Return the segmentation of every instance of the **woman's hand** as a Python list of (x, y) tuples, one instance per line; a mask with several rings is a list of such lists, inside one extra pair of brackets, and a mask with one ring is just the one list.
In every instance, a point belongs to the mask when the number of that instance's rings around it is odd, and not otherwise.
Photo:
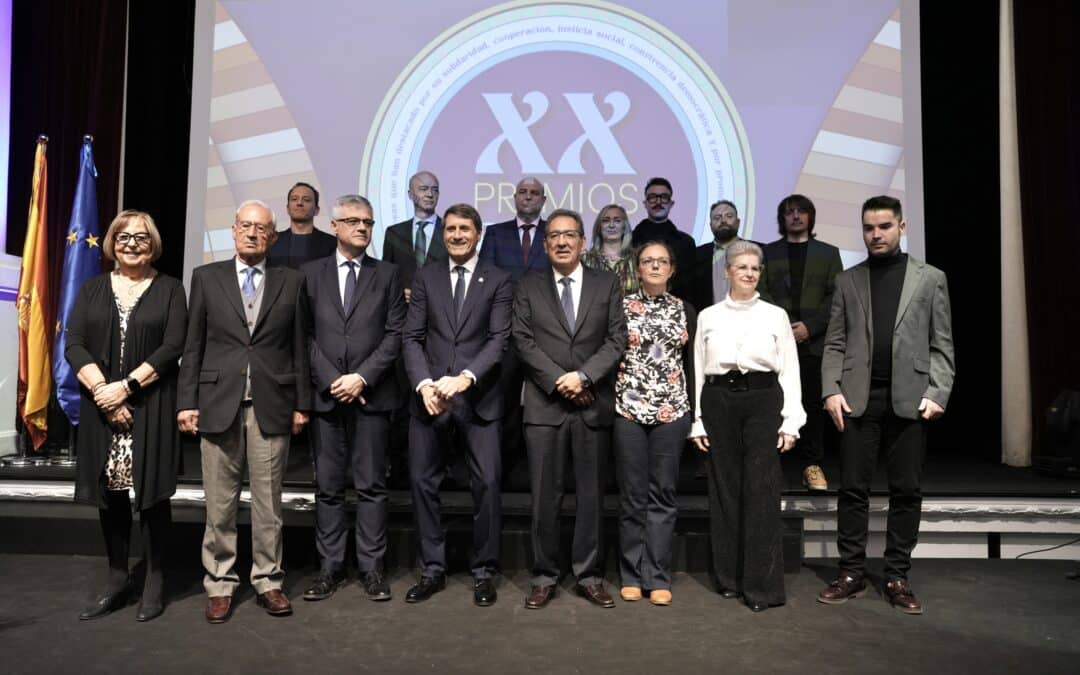
[(795, 445), (796, 437), (781, 431), (778, 436), (777, 448), (783, 453), (787, 452)]
[(95, 388), (93, 392), (95, 405), (100, 409), (106, 412), (111, 412), (116, 409), (126, 400), (128, 393), (123, 381), (118, 380), (110, 383), (100, 385)]
[(691, 438), (692, 441), (699, 451), (708, 453), (709, 451), (710, 444), (707, 436), (695, 436)]
[(133, 416), (131, 410), (126, 407), (121, 405), (106, 414), (106, 418), (111, 427), (115, 430), (120, 432), (127, 431), (133, 426)]

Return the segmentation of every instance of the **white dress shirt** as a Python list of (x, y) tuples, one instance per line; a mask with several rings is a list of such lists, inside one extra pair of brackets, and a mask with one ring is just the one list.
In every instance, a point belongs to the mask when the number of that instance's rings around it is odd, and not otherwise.
[(787, 314), (782, 308), (759, 299), (756, 292), (749, 301), (734, 301), (730, 294), (721, 301), (701, 311), (698, 317), (694, 348), (695, 389), (694, 394), (695, 416), (689, 437), (706, 436), (701, 416), (701, 394), (706, 375), (722, 375), (737, 369), (740, 373), (755, 372), (776, 372), (783, 396), (781, 413), (782, 423), (778, 430), (798, 438), (798, 431), (806, 423), (806, 415), (801, 402), (801, 384), (796, 344)]
[[(466, 270), (464, 277), (466, 299), (479, 258), (478, 254), (475, 253), (467, 262), (461, 264)], [(451, 296), (453, 299), (453, 290), (457, 282), (457, 273), (455, 269), (459, 264), (450, 259), (448, 261)], [(432, 378), (425, 378), (417, 384), (415, 391), (420, 392), (423, 387), (433, 383)], [(475, 386), (477, 380), (476, 376), (469, 369), (464, 369), (459, 373), (468, 377)]]
[(524, 230), (521, 228), (525, 225), (532, 225), (531, 229), (529, 230), (530, 240), (530, 244), (536, 240), (539, 224), (539, 218), (531, 222), (527, 222), (519, 218), (516, 218), (517, 231), (519, 239), (519, 243), (524, 244)]
[(265, 276), (266, 270), (266, 258), (264, 257), (260, 262), (255, 265), (251, 266), (243, 262), (238, 256), (234, 258), (236, 265), (236, 269), (238, 276), (238, 283), (241, 290), (241, 295), (243, 298), (243, 287), (246, 277), (246, 271), (249, 267), (253, 267), (258, 271), (253, 276), (253, 284), (257, 292)]
[(414, 216), (413, 225), (413, 234), (412, 243), (415, 248), (416, 237), (421, 228), (421, 223), (424, 223), (425, 243), (425, 255), (430, 248), (434, 231), (434, 225), (436, 221), (436, 217), (433, 213), (432, 217), (421, 219)]
[(580, 302), (582, 286), (583, 272), (583, 268), (580, 262), (570, 275), (564, 275), (552, 268), (554, 279), (556, 294), (556, 299), (561, 302), (563, 287), (561, 280), (567, 276), (573, 281), (570, 285), (575, 318), (575, 322), (580, 314)]
[[(346, 263), (350, 261), (350, 259), (344, 256), (338, 248), (335, 253), (338, 277), (339, 298), (343, 307), (345, 299), (345, 284), (349, 271), (349, 267)], [(351, 259), (355, 264), (355, 273), (358, 280), (360, 268), (363, 264), (364, 254), (355, 258)]]

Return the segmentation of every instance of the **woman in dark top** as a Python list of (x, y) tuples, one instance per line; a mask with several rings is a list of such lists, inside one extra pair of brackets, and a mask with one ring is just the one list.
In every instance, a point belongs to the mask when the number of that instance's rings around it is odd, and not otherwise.
[(616, 375), (616, 415), (613, 432), (617, 477), (620, 490), (619, 549), (621, 596), (626, 601), (640, 600), (646, 591), (653, 605), (671, 604), (671, 545), (677, 513), (676, 487), (681, 453), (691, 425), (691, 408), (687, 378), (696, 315), (691, 305), (667, 292), (669, 282), (676, 271), (673, 250), (665, 242), (647, 242), (635, 252), (632, 261), (641, 289), (624, 297), (623, 305), (628, 327), (628, 346)]
[(80, 423), (76, 436), (77, 464), (75, 500), (98, 506), (110, 571), (104, 589), (79, 616), (83, 620), (101, 617), (125, 605), (130, 589), (128, 557), (133, 510), (138, 512), (146, 576), (136, 620), (147, 622), (163, 612), (162, 554), (170, 520), (170, 496), (175, 492), (180, 448), (175, 424), (177, 363), (182, 350), (188, 318), (183, 285), (176, 279), (158, 274), (151, 265), (162, 253), (160, 235), (149, 214), (130, 210), (121, 212), (110, 225), (102, 242), (102, 253), (117, 264), (114, 271), (89, 279), (81, 288), (68, 323), (65, 356), (81, 382)]

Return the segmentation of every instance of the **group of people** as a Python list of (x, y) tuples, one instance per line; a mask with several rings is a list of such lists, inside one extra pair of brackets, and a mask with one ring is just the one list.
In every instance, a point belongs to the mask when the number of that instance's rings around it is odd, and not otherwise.
[(946, 407), (954, 371), (947, 288), (942, 272), (900, 251), (905, 224), (898, 200), (882, 196), (866, 200), (861, 215), (868, 260), (843, 272), (837, 248), (814, 239), (814, 205), (800, 194), (786, 197), (777, 210), (781, 239), (764, 247), (740, 237), (736, 205), (721, 200), (710, 211), (714, 242), (700, 247), (668, 219), (674, 192), (665, 178), (650, 179), (643, 192), (647, 218), (632, 229), (623, 206), (607, 205), (596, 216), (590, 247), (581, 215), (562, 208), (540, 218), (546, 199), (543, 183), (528, 177), (515, 186), (515, 219), (486, 227), (474, 207), (457, 203), (438, 216), (439, 180), (425, 170), (408, 182), (415, 217), (387, 228), (381, 260), (369, 250), (375, 224), (371, 203), (360, 195), (343, 195), (332, 206), (330, 235), (314, 228), (320, 193), (301, 182), (288, 191), (289, 229), (279, 233), (272, 208), (257, 199), (240, 204), (232, 228), (236, 257), (195, 268), (187, 301), (181, 283), (154, 270), (163, 242), (150, 215), (124, 210), (109, 224), (102, 250), (116, 268), (84, 284), (68, 324), (66, 356), (82, 385), (76, 498), (98, 506), (108, 559), (107, 584), (79, 617), (88, 620), (116, 611), (135, 593), (127, 565), (133, 512), (138, 513), (147, 573), (135, 619), (150, 620), (163, 612), (162, 554), (179, 459), (179, 432), (199, 437), (207, 516), (202, 551), (207, 622), (227, 622), (238, 586), (236, 521), (245, 464), (251, 499), (252, 583), (259, 604), (272, 616), (293, 612), (283, 591), (282, 483), (291, 437), (307, 430), (316, 478), (316, 542), (321, 568), (302, 598), (325, 600), (346, 582), (347, 486), (356, 490), (355, 553), (360, 585), (372, 601), (393, 598), (386, 574), (387, 445), (395, 421), (407, 420), (409, 478), (419, 546), (419, 581), (406, 592), (405, 602), (421, 603), (445, 588), (447, 568), (439, 492), (451, 443), (465, 445), (473, 504), (472, 597), (479, 607), (496, 603), (500, 552), (502, 463), (507, 448), (523, 443), (529, 467), (533, 564), (525, 607), (538, 610), (553, 600), (560, 577), (560, 515), (568, 469), (574, 470), (575, 516), (570, 557), (576, 592), (601, 608), (615, 605), (603, 582), (602, 513), (604, 463), (612, 449), (620, 494), (618, 564), (622, 600), (671, 604), (671, 564), (680, 455), (688, 439), (704, 458), (709, 488), (713, 571), (718, 592), (759, 611), (784, 603), (779, 455), (799, 445), (805, 454), (804, 482), (811, 491), (827, 488), (820, 461), (826, 415), (841, 434), (842, 473), (839, 503), (840, 573), (817, 599), (834, 605), (864, 593), (869, 484), (879, 449), (886, 455), (890, 488), (885, 591), (890, 603), (909, 613), (922, 610), (906, 579), (922, 506), (918, 485), (927, 424)]

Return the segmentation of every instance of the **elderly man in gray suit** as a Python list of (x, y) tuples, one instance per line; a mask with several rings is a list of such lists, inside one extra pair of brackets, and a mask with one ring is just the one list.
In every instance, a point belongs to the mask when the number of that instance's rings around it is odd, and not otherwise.
[(830, 320), (825, 339), (822, 367), (823, 397), (826, 411), (842, 434), (842, 486), (838, 495), (838, 543), (840, 563), (839, 577), (819, 594), (818, 601), (837, 605), (866, 592), (865, 567), (870, 485), (878, 452), (884, 451), (890, 495), (885, 550), (885, 593), (891, 605), (908, 614), (921, 614), (922, 606), (907, 582), (911, 553), (917, 542), (922, 500), (920, 487), (927, 423), (944, 414), (955, 375), (950, 306), (945, 273), (900, 251), (900, 239), (906, 228), (899, 200), (885, 195), (868, 199), (862, 206), (863, 236), (869, 255), (867, 260), (837, 276)]

